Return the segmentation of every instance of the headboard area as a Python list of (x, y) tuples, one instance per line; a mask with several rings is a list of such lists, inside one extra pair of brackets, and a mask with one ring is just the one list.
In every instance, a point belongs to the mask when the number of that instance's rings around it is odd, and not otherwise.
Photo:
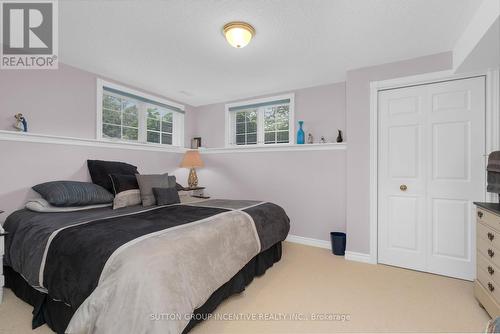
[(99, 143), (71, 141), (56, 143), (21, 140), (5, 140), (0, 137), (0, 210), (6, 211), (0, 217), (0, 224), (2, 224), (10, 213), (23, 207), (27, 200), (36, 194), (30, 187), (43, 182), (58, 180), (91, 181), (86, 164), (87, 159), (121, 161), (137, 165), (140, 173), (172, 173), (177, 170), (182, 157), (182, 152), (170, 152), (158, 150), (145, 150), (124, 148), (123, 145), (116, 148), (111, 145), (103, 145)]

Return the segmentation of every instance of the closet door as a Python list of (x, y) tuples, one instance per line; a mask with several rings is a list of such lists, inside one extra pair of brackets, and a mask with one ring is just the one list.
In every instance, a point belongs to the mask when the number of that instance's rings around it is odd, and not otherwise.
[(475, 258), (474, 254), (475, 228), (472, 202), (484, 199), (485, 179), (485, 77), (471, 78), (390, 90), (379, 92), (379, 169), (378, 228), (379, 262), (387, 264), (471, 280), (475, 277)]
[(378, 195), (379, 201), (378, 238), (378, 262), (419, 270), (426, 270), (426, 245), (425, 234), (426, 212), (424, 139), (426, 135), (425, 130), (425, 113), (428, 108), (426, 97), (426, 88), (421, 86), (379, 92), (379, 164)]
[(427, 251), (428, 271), (449, 276), (472, 280), (475, 278), (475, 222), (473, 201), (483, 201), (485, 194), (485, 77), (478, 77), (470, 79), (453, 81), (429, 85), (428, 92), (431, 107), (427, 114), (426, 126), (430, 132), (426, 148), (428, 158), (427, 171), (427, 205), (429, 209), (427, 219), (428, 224), (427, 237), (429, 244)]

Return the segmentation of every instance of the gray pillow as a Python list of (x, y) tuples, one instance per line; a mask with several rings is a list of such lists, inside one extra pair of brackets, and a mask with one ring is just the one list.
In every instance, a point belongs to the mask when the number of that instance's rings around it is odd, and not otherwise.
[(165, 188), (161, 188), (153, 187), (153, 191), (156, 201), (157, 205), (168, 205), (180, 203), (180, 198), (177, 190), (175, 187)]
[(168, 173), (164, 174), (153, 174), (149, 175), (141, 174), (136, 174), (137, 181), (140, 189), (141, 197), (143, 206), (151, 206), (156, 204), (156, 200), (153, 192), (153, 188), (168, 188), (172, 187), (175, 188), (176, 184), (176, 180), (175, 176), (168, 176)]
[(90, 205), (86, 206), (68, 207), (57, 207), (50, 204), (49, 202), (42, 198), (36, 198), (28, 201), (25, 206), (26, 209), (37, 212), (67, 212), (80, 211), (92, 209), (108, 207), (111, 206), (111, 203), (103, 204)]
[(37, 192), (47, 201), (53, 206), (64, 207), (86, 206), (91, 205), (112, 203), (113, 199), (113, 195), (101, 186), (88, 182), (66, 181), (54, 181), (36, 185), (31, 188)]

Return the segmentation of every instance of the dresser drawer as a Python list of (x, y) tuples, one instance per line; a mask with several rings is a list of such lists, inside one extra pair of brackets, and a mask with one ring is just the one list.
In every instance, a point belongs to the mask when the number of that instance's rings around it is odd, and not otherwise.
[(476, 213), (478, 221), (496, 230), (496, 231), (500, 231), (500, 217), (488, 211), (481, 208), (477, 208)]
[(478, 270), (477, 275), (477, 279), (483, 286), (486, 290), (489, 295), (493, 297), (494, 300), (498, 303), (500, 300), (500, 285), (498, 285), (495, 281), (490, 278), (488, 273), (483, 270)]
[(488, 261), (499, 267), (500, 267), (500, 249), (499, 249), (492, 244), (492, 243), (481, 238), (477, 238), (477, 248), (478, 252), (482, 254)]
[(494, 281), (497, 286), (498, 284), (499, 290), (500, 288), (500, 267), (499, 267), (495, 265), (491, 262), (484, 256), (480, 253), (478, 251), (477, 258), (477, 273), (481, 270), (487, 272), (490, 279)]
[(482, 222), (481, 222), (477, 224), (477, 235), (478, 239), (482, 239), (488, 243), (489, 244), (494, 246), (499, 249), (500, 249), (500, 233), (490, 227)]

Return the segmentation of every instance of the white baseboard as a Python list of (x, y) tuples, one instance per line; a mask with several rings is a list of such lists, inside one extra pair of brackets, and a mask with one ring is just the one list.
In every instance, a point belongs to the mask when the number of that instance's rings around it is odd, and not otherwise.
[(374, 264), (376, 263), (372, 258), (370, 254), (355, 252), (350, 251), (346, 251), (345, 254), (345, 259), (347, 260), (359, 262)]
[(330, 241), (328, 241), (298, 236), (289, 234), (286, 239), (286, 241), (310, 246), (328, 249), (331, 249), (331, 245)]

